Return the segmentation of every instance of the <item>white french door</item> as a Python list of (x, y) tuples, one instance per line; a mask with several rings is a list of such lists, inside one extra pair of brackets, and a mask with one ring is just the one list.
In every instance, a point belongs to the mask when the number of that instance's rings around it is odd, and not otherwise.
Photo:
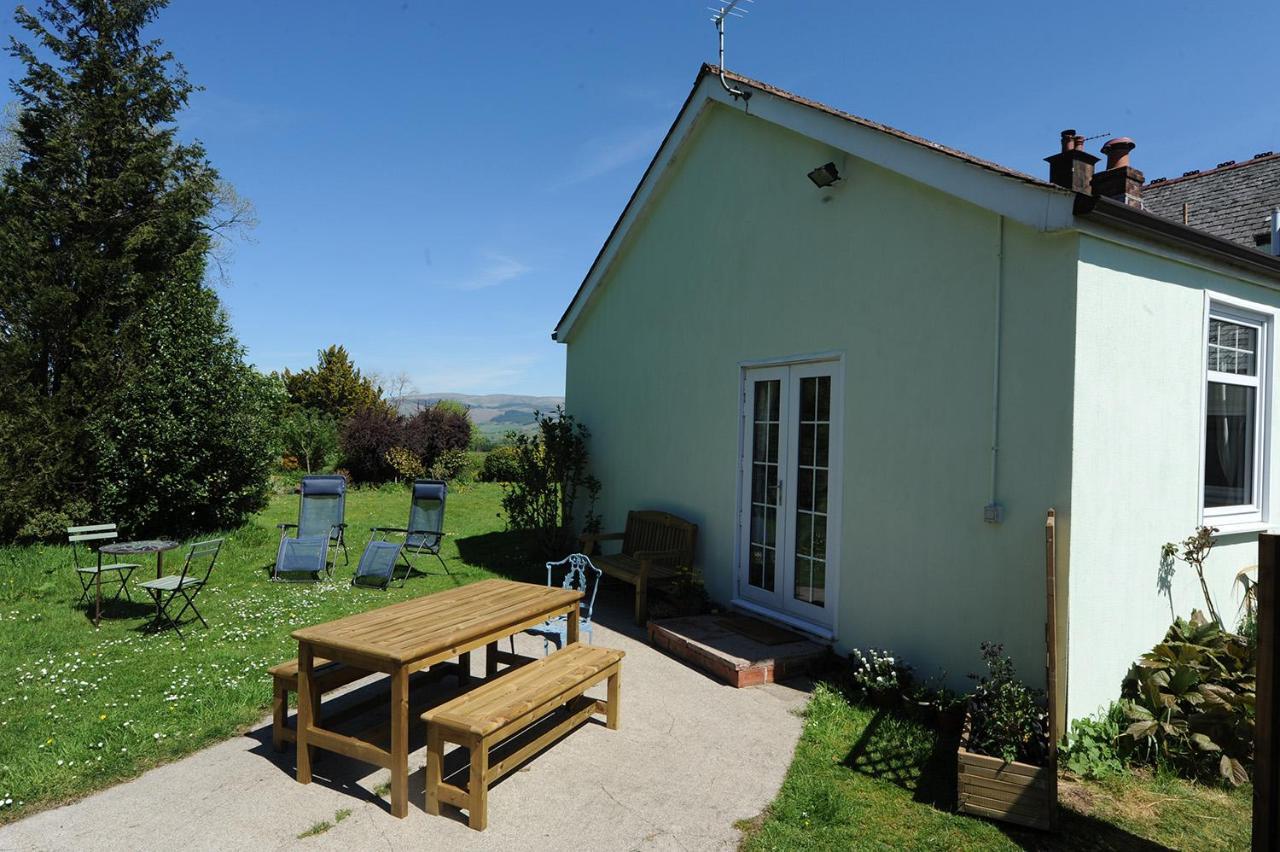
[(739, 502), (738, 594), (741, 599), (778, 613), (828, 628), (833, 626), (838, 559), (841, 481), (840, 460), (841, 365), (834, 360), (748, 369), (744, 371), (742, 484)]

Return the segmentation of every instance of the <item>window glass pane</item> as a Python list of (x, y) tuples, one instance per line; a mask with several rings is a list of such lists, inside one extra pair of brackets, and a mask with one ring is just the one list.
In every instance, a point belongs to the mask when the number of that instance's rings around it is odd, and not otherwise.
[(801, 467), (797, 470), (796, 490), (797, 508), (802, 511), (813, 511), (813, 469)]
[(1207, 392), (1205, 443), (1205, 507), (1246, 506), (1254, 502), (1254, 485), (1253, 480), (1255, 443), (1256, 389), (1252, 387), (1209, 381)]
[(767, 457), (769, 462), (774, 463), (778, 463), (779, 443), (779, 426), (777, 423), (768, 426), (768, 448)]
[(826, 376), (822, 376), (817, 379), (818, 386), (817, 397), (817, 420), (822, 421), (830, 421), (830, 399), (831, 395), (830, 384), (830, 377)]
[(823, 513), (827, 513), (828, 472), (825, 470), (815, 470), (814, 475), (815, 488), (814, 501), (814, 508), (816, 512)]
[(811, 555), (812, 549), (811, 544), (813, 529), (813, 515), (806, 512), (798, 512), (796, 518), (795, 548), (798, 555), (807, 556)]
[(1223, 319), (1210, 318), (1207, 356), (1207, 368), (1211, 371), (1252, 376), (1257, 374), (1258, 328), (1231, 322)]
[(799, 601), (809, 602), (812, 597), (811, 587), (812, 583), (812, 560), (798, 555), (795, 560), (794, 597)]
[(764, 559), (762, 588), (770, 592), (774, 591), (775, 585), (775, 551), (771, 548), (764, 550)]
[(815, 419), (817, 381), (813, 378), (802, 378), (801, 385), (800, 421), (811, 421)]
[(818, 427), (806, 424), (802, 424), (798, 426), (799, 434), (799, 455), (798, 464), (804, 466), (812, 466), (814, 462), (815, 431)]

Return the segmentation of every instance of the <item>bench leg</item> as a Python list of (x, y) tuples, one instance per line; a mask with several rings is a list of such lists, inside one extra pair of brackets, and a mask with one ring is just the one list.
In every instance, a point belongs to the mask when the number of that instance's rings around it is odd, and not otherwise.
[(288, 690), (285, 684), (276, 678), (274, 682), (273, 697), (273, 710), (272, 743), (275, 751), (282, 752), (285, 748), (284, 730), (287, 720), (287, 702)]
[(469, 806), (468, 811), (468, 824), (473, 830), (482, 831), (487, 827), (488, 758), (488, 743), (480, 738), (475, 738), (470, 744), (470, 773), (468, 779)]
[(647, 620), (647, 578), (638, 578), (636, 584), (635, 609), (635, 624), (643, 627)]
[(619, 667), (607, 680), (607, 697), (606, 724), (609, 729), (618, 729), (620, 708), (619, 704), (621, 684), (621, 668)]
[(457, 662), (457, 674), (459, 686), (465, 686), (469, 684), (470, 680), (470, 652), (459, 654)]
[(437, 726), (428, 724), (427, 729), (427, 745), (425, 791), (426, 797), (425, 806), (426, 812), (430, 815), (439, 815), (440, 811), (439, 802), (439, 787), (442, 781), (443, 749), (443, 742)]

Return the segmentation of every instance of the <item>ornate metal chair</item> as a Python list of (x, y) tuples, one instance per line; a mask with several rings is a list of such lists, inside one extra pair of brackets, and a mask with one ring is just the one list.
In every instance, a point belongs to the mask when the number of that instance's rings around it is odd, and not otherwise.
[[(555, 569), (567, 566), (561, 586), (567, 589), (576, 589), (582, 591), (584, 595), (579, 608), (579, 636), (585, 636), (588, 644), (592, 643), (592, 623), (594, 602), (602, 572), (584, 554), (574, 554), (560, 561), (546, 563), (548, 587), (553, 585)], [(567, 631), (567, 616), (562, 615), (548, 620), (535, 627), (529, 628), (522, 632), (544, 638), (544, 655), (549, 652), (549, 645), (554, 644), (557, 649), (565, 647)], [(515, 652), (514, 635), (511, 639), (512, 654)]]

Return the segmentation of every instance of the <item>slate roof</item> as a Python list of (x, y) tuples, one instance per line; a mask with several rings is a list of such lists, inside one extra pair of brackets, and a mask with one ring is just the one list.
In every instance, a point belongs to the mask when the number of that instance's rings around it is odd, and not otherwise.
[(1270, 213), (1280, 205), (1280, 153), (1266, 152), (1246, 161), (1224, 163), (1215, 168), (1169, 179), (1157, 179), (1143, 186), (1143, 204), (1147, 211), (1179, 223), (1184, 223), (1184, 204), (1187, 205), (1185, 223), (1192, 227), (1245, 246), (1270, 252)]

